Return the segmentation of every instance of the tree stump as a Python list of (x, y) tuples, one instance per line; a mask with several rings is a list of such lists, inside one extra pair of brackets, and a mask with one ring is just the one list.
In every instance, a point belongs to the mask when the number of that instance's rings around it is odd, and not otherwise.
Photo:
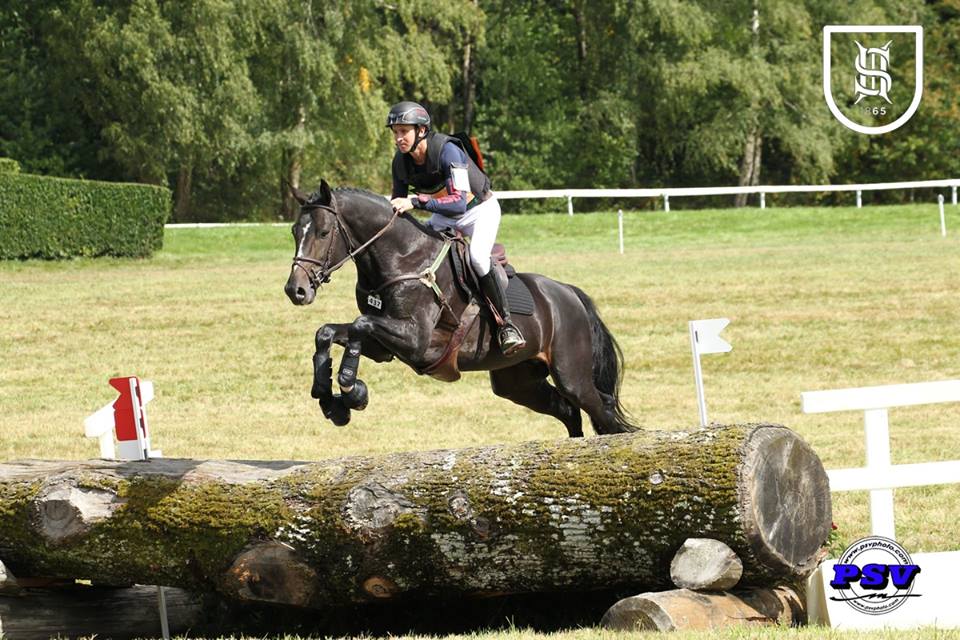
[(669, 567), (674, 554), (688, 537), (710, 537), (726, 543), (744, 562), (741, 585), (764, 585), (809, 574), (830, 531), (831, 511), (828, 478), (817, 456), (796, 434), (780, 425), (714, 426), (689, 432), (653, 431), (593, 438), (309, 462), (208, 461), (167, 459), (129, 462), (99, 460), (80, 462), (25, 461), (0, 464), (0, 555), (18, 576), (61, 576), (113, 583), (151, 583), (201, 590), (213, 588), (235, 599), (311, 607), (438, 595), (482, 595), (623, 587), (638, 590), (670, 588)]

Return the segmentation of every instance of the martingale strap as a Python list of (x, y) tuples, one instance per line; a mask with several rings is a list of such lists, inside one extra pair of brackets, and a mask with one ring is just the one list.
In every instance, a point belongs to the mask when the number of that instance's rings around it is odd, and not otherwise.
[(420, 280), (426, 285), (432, 288), (439, 301), (443, 300), (444, 296), (437, 283), (436, 277), (436, 273), (440, 267), (450, 250), (452, 242), (448, 239), (444, 237), (444, 244), (441, 250), (430, 267), (421, 274)]
[(450, 239), (444, 237), (444, 244), (437, 256), (429, 268), (419, 273), (414, 273), (406, 274), (390, 279), (376, 288), (367, 292), (370, 295), (376, 295), (391, 286), (402, 281), (415, 279), (432, 289), (438, 301), (451, 315), (455, 315), (442, 291), (437, 283), (436, 274), (450, 250), (452, 243)]

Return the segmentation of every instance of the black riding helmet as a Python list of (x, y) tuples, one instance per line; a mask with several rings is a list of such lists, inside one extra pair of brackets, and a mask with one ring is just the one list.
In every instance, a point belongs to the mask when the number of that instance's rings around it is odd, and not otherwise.
[(415, 102), (409, 101), (403, 101), (392, 106), (387, 116), (386, 125), (388, 128), (398, 124), (412, 125), (416, 127), (416, 135), (410, 150), (415, 149), (420, 142), (426, 136), (420, 136), (419, 126), (425, 126), (429, 132), (431, 121), (430, 116), (426, 109), (421, 105)]
[(388, 114), (385, 126), (390, 127), (397, 124), (422, 125), (430, 127), (431, 121), (430, 115), (424, 107), (416, 102), (408, 101), (403, 101), (392, 106)]

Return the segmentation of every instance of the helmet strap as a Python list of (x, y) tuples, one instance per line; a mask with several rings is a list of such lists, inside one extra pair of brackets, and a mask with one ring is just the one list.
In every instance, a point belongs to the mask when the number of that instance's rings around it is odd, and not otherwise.
[(420, 129), (422, 125), (416, 125), (416, 134), (409, 153), (412, 153), (417, 147), (422, 140), (425, 140), (429, 133), (429, 129), (425, 126), (426, 131), (422, 137), (420, 134)]

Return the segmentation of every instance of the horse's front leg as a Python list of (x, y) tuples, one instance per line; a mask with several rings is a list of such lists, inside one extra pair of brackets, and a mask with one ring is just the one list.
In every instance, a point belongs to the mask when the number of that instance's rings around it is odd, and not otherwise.
[(320, 407), (324, 416), (338, 426), (346, 425), (350, 419), (349, 409), (344, 404), (340, 395), (334, 396), (332, 392), (332, 359), (330, 353), (330, 348), (333, 343), (340, 344), (346, 344), (350, 324), (325, 324), (317, 331), (315, 339), (316, 351), (313, 357), (314, 378), (311, 392), (311, 396), (319, 401)]
[[(376, 362), (388, 362), (393, 360), (394, 355), (387, 350), (375, 340), (372, 339), (362, 340), (361, 355)], [(346, 339), (341, 345), (346, 347)]]
[(423, 324), (410, 320), (401, 320), (376, 316), (361, 315), (347, 328), (347, 340), (337, 379), (341, 392), (342, 401), (347, 407), (362, 410), (366, 407), (368, 399), (367, 386), (358, 377), (358, 370), (361, 351), (361, 345), (375, 343), (382, 345), (385, 350), (392, 353), (415, 353), (429, 338), (429, 330), (423, 331)]
[(360, 411), (366, 408), (368, 400), (368, 393), (366, 384), (357, 377), (361, 350), (364, 340), (357, 336), (351, 325), (341, 362), (337, 380), (340, 387), (342, 403), (349, 409), (355, 409)]

